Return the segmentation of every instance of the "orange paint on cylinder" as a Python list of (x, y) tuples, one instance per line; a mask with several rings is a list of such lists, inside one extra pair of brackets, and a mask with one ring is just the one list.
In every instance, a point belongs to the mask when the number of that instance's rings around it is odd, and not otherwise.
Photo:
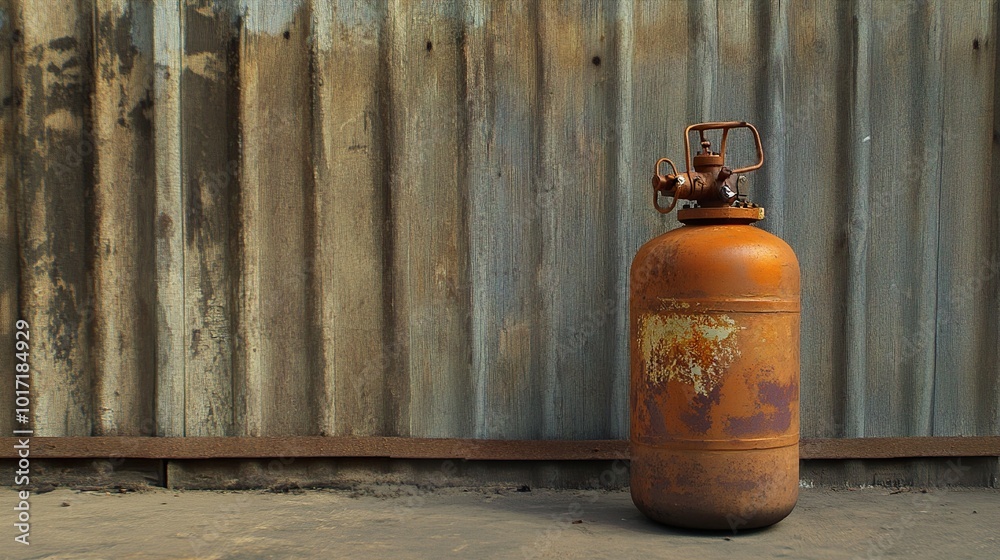
[[(772, 525), (786, 516), (796, 503), (798, 488), (800, 286), (798, 262), (791, 248), (779, 238), (749, 224), (763, 218), (763, 209), (751, 204), (729, 184), (743, 172), (761, 167), (763, 155), (756, 129), (745, 123), (707, 123), (687, 128), (701, 133), (703, 152), (695, 156), (694, 173), (690, 171), (690, 149), (686, 173), (654, 177), (654, 204), (662, 211), (657, 198), (664, 194), (680, 198), (697, 192), (697, 204), (678, 213), (685, 225), (647, 242), (636, 254), (630, 272), (631, 428), (631, 490), (634, 503), (648, 517), (670, 525), (708, 529), (742, 529)], [(734, 171), (724, 167), (725, 141), (730, 128), (749, 127), (757, 143), (759, 164)], [(721, 154), (712, 152), (703, 132), (716, 128), (724, 130)]]

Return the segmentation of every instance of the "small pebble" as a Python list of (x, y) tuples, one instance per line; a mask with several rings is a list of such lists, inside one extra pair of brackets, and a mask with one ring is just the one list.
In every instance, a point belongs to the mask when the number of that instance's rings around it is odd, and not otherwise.
[(68, 507), (71, 505), (68, 501), (64, 501), (61, 503), (61, 507)]

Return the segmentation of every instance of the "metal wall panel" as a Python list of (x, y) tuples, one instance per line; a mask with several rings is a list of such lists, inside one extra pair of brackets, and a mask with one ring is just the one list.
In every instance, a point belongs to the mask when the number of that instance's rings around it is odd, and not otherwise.
[[(760, 126), (767, 156), (765, 168), (750, 179), (751, 194), (769, 210), (761, 226), (786, 238), (799, 254), (803, 270), (802, 433), (809, 437), (1000, 435), (1000, 90), (997, 1), (546, 1), (136, 1), (52, 2), (0, 1), (0, 168), (4, 183), (0, 205), (0, 339), (9, 341), (17, 315), (31, 322), (36, 435), (383, 435), (500, 438), (619, 438), (627, 436), (627, 267), (640, 243), (678, 224), (650, 208), (648, 178), (656, 157), (681, 154), (684, 125), (705, 120), (748, 120)], [(13, 405), (12, 387), (0, 383), (0, 412)], [(0, 413), (0, 430), (11, 429), (11, 414)], [(12, 363), (11, 344), (3, 343), (2, 363)]]

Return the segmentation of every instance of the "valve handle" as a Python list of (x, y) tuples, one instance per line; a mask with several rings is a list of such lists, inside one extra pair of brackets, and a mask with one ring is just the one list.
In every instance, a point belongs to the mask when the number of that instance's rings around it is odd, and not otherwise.
[[(654, 168), (653, 185), (653, 204), (655, 209), (661, 213), (666, 214), (672, 211), (676, 204), (678, 197), (675, 188), (671, 187), (671, 183), (684, 185), (684, 177), (678, 174), (676, 167), (670, 159), (666, 158), (660, 158), (656, 163)], [(660, 192), (673, 191), (673, 195), (670, 204), (665, 208), (661, 207), (659, 200)], [(663, 162), (668, 162), (672, 170), (672, 174), (669, 176), (660, 175), (660, 167)], [(674, 178), (672, 180), (668, 177)]]
[(692, 165), (690, 145), (690, 132), (699, 131), (701, 140), (705, 140), (704, 132), (708, 130), (723, 130), (719, 151), (720, 158), (725, 161), (727, 137), (730, 130), (736, 128), (749, 128), (754, 138), (757, 154), (757, 163), (752, 165), (732, 170), (732, 174), (738, 174), (756, 170), (763, 166), (764, 158), (761, 139), (756, 128), (750, 123), (743, 121), (729, 121), (725, 122), (709, 122), (690, 125), (685, 130), (685, 174), (690, 179), (690, 172)]
[[(762, 168), (764, 158), (761, 139), (756, 127), (744, 121), (729, 121), (725, 122), (709, 122), (691, 125), (685, 129), (685, 170), (682, 174), (669, 158), (661, 158), (655, 162), (653, 180), (653, 204), (657, 211), (664, 214), (673, 211), (678, 199), (697, 201), (687, 214), (696, 213), (700, 216), (719, 211), (713, 210), (731, 206), (739, 197), (743, 208), (749, 207), (744, 198), (740, 198), (740, 180), (742, 174)], [(736, 128), (748, 128), (753, 136), (757, 153), (756, 164), (733, 169), (726, 166), (725, 157), (729, 131)], [(718, 153), (712, 152), (705, 132), (710, 130), (722, 130), (721, 141)], [(691, 131), (699, 132), (703, 152), (691, 158)], [(733, 175), (737, 175), (737, 191), (733, 191), (728, 182)], [(664, 162), (670, 165), (672, 173), (661, 174), (661, 167)], [(668, 196), (672, 198), (669, 205), (661, 205), (660, 196)], [(746, 216), (740, 219), (757, 220), (761, 217)], [(692, 165), (693, 161), (697, 163), (697, 168)], [(760, 212), (755, 209), (754, 216)]]

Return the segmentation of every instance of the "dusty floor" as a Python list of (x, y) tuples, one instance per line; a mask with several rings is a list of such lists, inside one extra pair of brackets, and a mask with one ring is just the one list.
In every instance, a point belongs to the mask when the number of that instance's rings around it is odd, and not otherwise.
[(751, 532), (704, 533), (673, 530), (649, 522), (633, 507), (627, 492), (490, 489), (445, 489), (425, 491), (409, 487), (376, 486), (354, 491), (312, 490), (283, 494), (260, 491), (228, 492), (152, 490), (140, 493), (112, 494), (61, 489), (31, 497), (30, 547), (15, 543), (10, 510), (17, 502), (11, 489), (0, 489), (0, 509), (7, 511), (0, 554), (5, 558), (367, 558), (672, 558), (985, 558), (1000, 559), (1000, 491), (985, 489), (894, 490), (879, 488), (846, 490), (804, 489), (793, 515), (773, 528)]

